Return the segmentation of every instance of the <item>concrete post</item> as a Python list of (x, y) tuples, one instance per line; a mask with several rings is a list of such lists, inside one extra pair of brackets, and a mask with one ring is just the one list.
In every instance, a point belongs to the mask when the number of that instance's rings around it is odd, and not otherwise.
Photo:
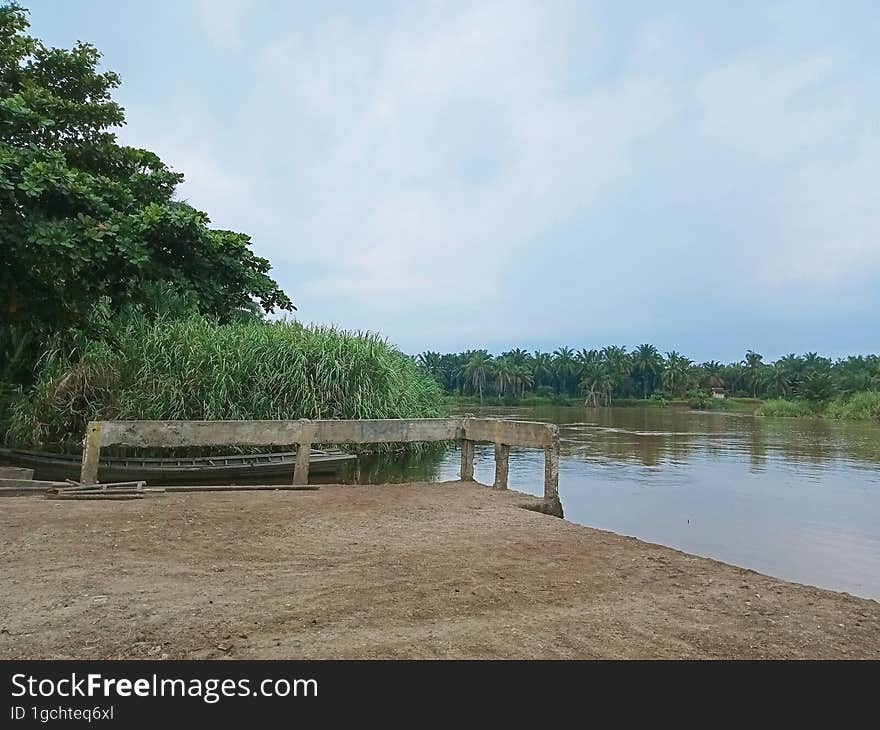
[(553, 443), (549, 446), (545, 447), (545, 465), (544, 488), (544, 499), (549, 504), (559, 503), (558, 488), (559, 454), (559, 438), (557, 432), (553, 437)]
[(315, 427), (309, 428), (307, 427), (303, 429), (303, 436), (298, 445), (293, 480), (292, 484), (308, 484), (310, 456), (313, 436), (315, 431)]
[(475, 442), (467, 439), (461, 439), (461, 455), (460, 478), (463, 481), (474, 481), (474, 448)]
[(292, 484), (308, 484), (309, 468), (311, 446), (311, 443), (299, 443), (295, 463), (294, 474)]
[(509, 452), (510, 448), (508, 444), (495, 443), (495, 479), (493, 489), (506, 490), (508, 487), (509, 461)]
[(102, 429), (100, 423), (90, 422), (86, 429), (86, 434), (83, 443), (83, 454), (80, 479), (81, 484), (96, 484), (98, 480), (98, 471), (100, 456), (102, 436)]

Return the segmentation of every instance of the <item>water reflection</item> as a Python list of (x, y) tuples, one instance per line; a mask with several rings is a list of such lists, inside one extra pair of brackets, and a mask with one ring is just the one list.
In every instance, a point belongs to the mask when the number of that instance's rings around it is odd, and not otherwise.
[[(511, 408), (484, 409), (479, 415), (550, 421), (561, 425), (560, 493), (567, 519), (716, 558), (776, 576), (880, 599), (880, 429), (876, 425), (805, 419), (774, 419), (663, 408)], [(456, 448), (400, 463), (393, 458), (362, 468), (362, 481), (386, 481), (456, 479), (460, 459)], [(512, 488), (540, 495), (543, 476), (543, 453), (531, 450), (511, 450), (510, 481)], [(475, 476), (482, 483), (492, 482), (494, 471), (492, 446), (482, 444), (476, 449)]]

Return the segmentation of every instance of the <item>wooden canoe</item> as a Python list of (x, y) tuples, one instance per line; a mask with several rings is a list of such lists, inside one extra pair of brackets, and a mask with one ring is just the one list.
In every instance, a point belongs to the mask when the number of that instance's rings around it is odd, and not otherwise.
[[(101, 459), (98, 474), (99, 482), (143, 480), (150, 484), (190, 484), (199, 483), (222, 484), (289, 484), (292, 480), (296, 456), (294, 451), (290, 452), (185, 458), (135, 458), (122, 457)], [(79, 480), (82, 459), (78, 456), (16, 449), (0, 448), (0, 463), (34, 469), (33, 477), (39, 480), (62, 481), (66, 479)], [(310, 474), (334, 472), (344, 464), (352, 462), (357, 456), (337, 450), (312, 449), (310, 461)]]

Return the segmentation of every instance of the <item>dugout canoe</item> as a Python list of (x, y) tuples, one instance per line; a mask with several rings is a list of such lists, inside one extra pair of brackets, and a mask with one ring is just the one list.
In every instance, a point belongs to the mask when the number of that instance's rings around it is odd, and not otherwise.
[[(101, 458), (97, 479), (101, 482), (134, 481), (143, 480), (152, 485), (205, 483), (216, 484), (278, 484), (291, 483), (297, 452), (288, 452), (184, 458), (161, 458), (119, 457)], [(68, 479), (79, 480), (82, 459), (78, 456), (16, 449), (0, 448), (0, 463), (34, 469), (34, 479), (56, 481)], [(312, 449), (309, 468), (310, 474), (331, 473), (356, 459), (355, 455), (336, 450)]]

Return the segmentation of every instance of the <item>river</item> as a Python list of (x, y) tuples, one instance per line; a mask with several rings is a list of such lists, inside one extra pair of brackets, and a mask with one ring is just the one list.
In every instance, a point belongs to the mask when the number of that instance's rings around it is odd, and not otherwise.
[[(552, 422), (560, 425), (561, 443), (559, 490), (567, 520), (643, 539), (786, 579), (880, 600), (880, 426), (867, 423), (842, 423), (816, 419), (781, 419), (656, 407), (601, 408), (541, 407), (499, 408), (467, 409), (476, 415)], [(361, 472), (363, 481), (458, 478), (459, 449), (451, 448), (443, 453), (391, 465), (387, 460)], [(543, 452), (511, 449), (510, 488), (541, 495), (543, 480)], [(493, 446), (477, 445), (474, 474), (479, 482), (492, 483), (494, 474)]]

